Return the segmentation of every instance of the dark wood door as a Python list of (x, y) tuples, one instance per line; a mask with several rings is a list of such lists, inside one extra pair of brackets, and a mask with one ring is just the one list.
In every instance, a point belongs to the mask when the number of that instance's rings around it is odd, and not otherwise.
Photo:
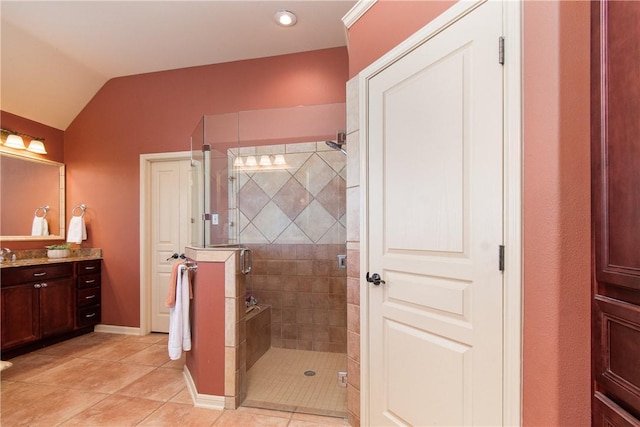
[(594, 237), (593, 292), (593, 426), (640, 426), (640, 314), (640, 1), (598, 1), (592, 3), (592, 133), (592, 208)]

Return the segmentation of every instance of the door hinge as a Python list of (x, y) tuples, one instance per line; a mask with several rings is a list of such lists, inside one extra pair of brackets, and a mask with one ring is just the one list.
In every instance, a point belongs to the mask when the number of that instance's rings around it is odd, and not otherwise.
[(499, 269), (500, 271), (504, 271), (505, 269), (505, 259), (504, 261), (505, 246), (503, 245), (499, 245)]
[(504, 38), (505, 37), (501, 36), (499, 38), (499, 63), (502, 65), (504, 65), (505, 61), (505, 53)]
[(203, 144), (202, 147), (202, 151), (205, 152), (211, 151), (211, 145), (207, 144)]

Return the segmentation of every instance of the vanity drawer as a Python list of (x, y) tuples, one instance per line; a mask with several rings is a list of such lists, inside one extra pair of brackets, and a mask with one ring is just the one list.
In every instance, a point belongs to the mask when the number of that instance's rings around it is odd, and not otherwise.
[(78, 289), (90, 287), (95, 287), (101, 285), (101, 277), (100, 272), (96, 274), (92, 274), (79, 276), (76, 279), (76, 285)]
[(89, 288), (79, 289), (77, 292), (77, 307), (83, 307), (93, 305), (100, 304), (101, 300), (101, 291), (100, 287)]
[(101, 321), (101, 305), (96, 305), (82, 308), (78, 308), (77, 315), (77, 327), (80, 328), (96, 324)]
[(81, 276), (81, 275), (90, 274), (100, 273), (101, 269), (101, 259), (92, 260), (80, 261), (76, 263), (76, 275)]
[(34, 282), (42, 280), (48, 280), (63, 277), (70, 277), (72, 274), (72, 263), (56, 263), (58, 264), (18, 267), (4, 268), (0, 270), (1, 274), (1, 281), (3, 286), (6, 285), (28, 282)]

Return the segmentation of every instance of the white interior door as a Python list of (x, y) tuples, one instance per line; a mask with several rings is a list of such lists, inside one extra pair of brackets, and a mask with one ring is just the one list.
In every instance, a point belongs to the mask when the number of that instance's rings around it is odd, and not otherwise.
[(367, 265), (362, 272), (379, 273), (385, 284), (366, 283), (369, 308), (367, 316), (369, 353), (368, 368), (369, 388), (368, 423), (375, 426), (390, 425), (474, 425), (493, 426), (502, 424), (503, 320), (503, 278), (499, 266), (499, 247), (503, 242), (503, 71), (498, 59), (499, 38), (502, 32), (502, 4), (490, 2), (478, 7), (369, 79), (366, 87), (368, 156), (367, 171)]
[(191, 215), (190, 175), (192, 170), (189, 160), (173, 160), (169, 161), (156, 161), (151, 164), (151, 243), (153, 258), (151, 272), (151, 331), (169, 333), (169, 310), (165, 304), (172, 267), (176, 260), (172, 259), (166, 260), (174, 253), (182, 254), (190, 239)]

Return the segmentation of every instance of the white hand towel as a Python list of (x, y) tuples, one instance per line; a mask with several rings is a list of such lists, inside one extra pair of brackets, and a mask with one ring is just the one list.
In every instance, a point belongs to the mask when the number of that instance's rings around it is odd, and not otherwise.
[(67, 241), (69, 243), (76, 243), (81, 244), (82, 240), (86, 240), (87, 236), (86, 231), (86, 225), (83, 216), (72, 216), (70, 221), (69, 226)]
[(187, 266), (181, 265), (178, 268), (178, 276), (175, 284), (176, 288), (176, 294), (175, 305), (170, 308), (170, 319), (168, 345), (168, 352), (171, 360), (176, 360), (180, 359), (182, 352), (191, 350), (191, 336), (189, 318), (189, 286), (190, 288)]
[(48, 228), (48, 224), (45, 217), (34, 216), (31, 235), (34, 236), (49, 236)]

